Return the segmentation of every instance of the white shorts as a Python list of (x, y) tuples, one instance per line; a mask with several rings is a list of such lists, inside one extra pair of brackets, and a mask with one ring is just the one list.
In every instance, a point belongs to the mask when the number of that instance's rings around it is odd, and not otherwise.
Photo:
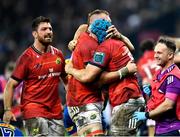
[(77, 126), (77, 130), (79, 130), (86, 126), (90, 124), (98, 123), (102, 124), (102, 120), (101, 116), (102, 110), (102, 102), (98, 102), (96, 103), (90, 103), (86, 105), (82, 106), (68, 107), (69, 114), (71, 118), (76, 125)]
[(120, 105), (114, 107), (112, 111), (112, 116), (110, 125), (110, 129), (109, 134), (112, 136), (135, 136), (137, 133), (138, 127), (140, 126), (141, 122), (137, 122), (137, 120), (132, 118), (135, 111), (141, 111), (141, 109), (144, 109), (145, 103), (144, 98), (142, 97), (137, 98), (139, 99), (129, 99), (127, 102)]

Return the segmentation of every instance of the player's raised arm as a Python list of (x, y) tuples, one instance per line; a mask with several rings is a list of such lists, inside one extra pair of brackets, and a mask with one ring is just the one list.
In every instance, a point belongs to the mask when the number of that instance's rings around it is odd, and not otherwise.
[(68, 45), (68, 49), (71, 51), (73, 51), (75, 49), (77, 42), (78, 37), (79, 37), (82, 32), (86, 32), (88, 27), (88, 25), (87, 24), (83, 24), (79, 26), (74, 35), (74, 36), (73, 40), (70, 41)]

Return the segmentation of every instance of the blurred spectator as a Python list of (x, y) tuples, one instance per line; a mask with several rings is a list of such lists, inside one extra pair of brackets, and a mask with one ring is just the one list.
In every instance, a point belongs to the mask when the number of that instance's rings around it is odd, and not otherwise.
[(150, 39), (146, 39), (148, 40), (144, 40), (140, 45), (140, 49), (143, 54), (142, 55), (139, 59), (137, 63), (138, 71), (138, 72), (140, 75), (142, 79), (142, 83), (143, 85), (145, 84), (149, 84), (152, 79), (153, 76), (155, 72), (156, 71), (160, 68), (156, 65), (154, 57), (154, 50), (153, 52), (154, 45), (154, 41)]

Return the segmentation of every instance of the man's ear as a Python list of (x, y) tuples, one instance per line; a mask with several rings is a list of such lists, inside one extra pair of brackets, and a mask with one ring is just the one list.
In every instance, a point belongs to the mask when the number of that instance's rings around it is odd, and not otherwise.
[(35, 39), (37, 36), (37, 32), (36, 31), (32, 31), (32, 34)]
[(174, 58), (174, 53), (172, 52), (171, 51), (168, 55), (169, 60), (170, 59)]

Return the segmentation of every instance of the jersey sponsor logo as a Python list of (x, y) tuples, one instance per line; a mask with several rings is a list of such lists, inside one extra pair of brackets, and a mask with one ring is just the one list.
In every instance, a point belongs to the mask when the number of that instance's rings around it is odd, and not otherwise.
[(94, 62), (99, 64), (103, 64), (105, 56), (105, 53), (99, 52), (95, 52), (93, 59)]
[(54, 72), (40, 76), (38, 76), (38, 79), (43, 79), (51, 77), (60, 76), (61, 72), (55, 72), (53, 73)]
[(51, 77), (60, 76), (61, 72), (52, 72), (54, 71), (53, 68), (49, 68), (49, 74), (45, 74), (45, 75), (38, 76), (38, 79), (43, 79)]
[(56, 59), (56, 64), (60, 64), (61, 63), (61, 59), (59, 58)]

